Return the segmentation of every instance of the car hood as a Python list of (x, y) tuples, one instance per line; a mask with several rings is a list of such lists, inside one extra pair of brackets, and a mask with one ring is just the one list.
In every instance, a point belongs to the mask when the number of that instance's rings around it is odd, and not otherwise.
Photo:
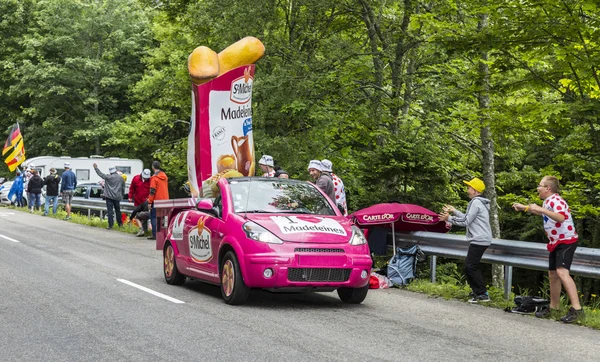
[(246, 218), (256, 223), (265, 228), (284, 241), (294, 242), (332, 244), (348, 243), (352, 235), (351, 221), (343, 217), (337, 216), (285, 214), (247, 214)]

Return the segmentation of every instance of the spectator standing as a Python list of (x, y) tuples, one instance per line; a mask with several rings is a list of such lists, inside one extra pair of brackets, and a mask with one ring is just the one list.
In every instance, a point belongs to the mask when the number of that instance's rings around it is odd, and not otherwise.
[(140, 229), (136, 235), (138, 237), (144, 236), (147, 231), (148, 219), (149, 221), (150, 213), (148, 206), (148, 201), (146, 200), (136, 207), (133, 211), (131, 215), (131, 219), (137, 224)]
[(148, 169), (144, 169), (142, 173), (138, 175), (134, 176), (131, 182), (129, 190), (128, 197), (129, 202), (133, 202), (134, 206), (136, 207), (140, 205), (147, 200), (150, 190), (150, 185), (151, 171)]
[(275, 160), (274, 161), (274, 170), (275, 172), (274, 177), (281, 178), (289, 178), (289, 176), (288, 172), (281, 168)]
[(13, 182), (9, 191), (8, 198), (11, 201), (14, 194), (15, 197), (15, 205), (22, 208), (23, 204), (22, 196), (23, 198), (23, 174), (18, 168), (16, 171), (16, 176)]
[(470, 303), (489, 302), (490, 300), (480, 267), (480, 261), (486, 249), (491, 245), (492, 235), (489, 219), (490, 200), (481, 196), (485, 188), (484, 182), (478, 178), (474, 178), (470, 181), (462, 181), (469, 186), (467, 191), (470, 201), (464, 214), (450, 205), (443, 206), (443, 213), (439, 215), (441, 221), (447, 221), (454, 225), (466, 227), (466, 238), (469, 243), (469, 247), (465, 263), (465, 271), (468, 282), (472, 290)]
[(56, 215), (58, 203), (59, 186), (61, 179), (57, 174), (56, 168), (51, 168), (50, 173), (44, 180), (44, 184), (46, 187), (45, 210), (43, 216), (47, 216), (49, 212), (49, 203), (52, 202), (53, 206), (53, 214)]
[(348, 214), (346, 196), (344, 184), (338, 176), (333, 173), (332, 168), (332, 163), (329, 159), (325, 159), (321, 161), (323, 168), (323, 173), (328, 173), (331, 177), (334, 185), (335, 201), (339, 208), (346, 217)]
[(549, 266), (548, 270), (550, 285), (550, 307), (537, 312), (536, 316), (542, 318), (550, 316), (552, 310), (558, 310), (560, 306), (560, 299), (561, 287), (564, 287), (572, 306), (567, 315), (560, 319), (565, 323), (572, 323), (583, 317), (583, 310), (580, 304), (576, 286), (570, 274), (570, 268), (575, 251), (578, 245), (578, 235), (576, 231), (570, 209), (567, 203), (559, 194), (559, 180), (553, 176), (544, 176), (537, 187), (538, 195), (544, 201), (542, 206), (535, 204), (524, 205), (519, 203), (514, 203), (513, 208), (517, 211), (529, 212), (543, 217), (544, 229), (549, 240), (547, 247), (549, 254)]
[(263, 173), (262, 177), (275, 177), (275, 174), (273, 157), (269, 155), (263, 155), (259, 161), (259, 165)]
[(65, 205), (66, 215), (65, 220), (71, 219), (71, 205), (74, 191), (77, 185), (77, 178), (75, 174), (71, 169), (71, 166), (69, 162), (65, 162), (63, 166), (65, 170), (61, 177), (61, 192), (63, 201)]
[(121, 227), (123, 224), (120, 208), (120, 202), (123, 198), (125, 187), (125, 182), (122, 176), (118, 174), (115, 166), (109, 167), (109, 174), (103, 174), (98, 168), (95, 162), (93, 166), (98, 176), (105, 180), (104, 193), (107, 207), (108, 225), (107, 229), (112, 229), (114, 225), (113, 216), (116, 220), (117, 224)]
[(41, 197), (43, 185), (44, 183), (42, 179), (39, 175), (37, 170), (33, 169), (31, 172), (32, 176), (28, 182), (27, 191), (29, 195), (29, 208), (30, 212), (34, 212), (34, 206), (36, 211), (40, 209), (41, 203)]
[(316, 185), (333, 201), (335, 202), (335, 196), (334, 187), (332, 179), (330, 175), (322, 172), (323, 168), (321, 161), (317, 160), (310, 160), (308, 167), (308, 171), (310, 175), (315, 181)]
[(157, 225), (156, 218), (156, 210), (154, 206), (154, 201), (159, 200), (164, 200), (169, 199), (168, 186), (168, 178), (166, 174), (161, 170), (161, 165), (159, 161), (154, 161), (152, 164), (152, 169), (154, 173), (150, 181), (150, 190), (148, 198), (148, 204), (150, 208), (150, 217), (152, 228), (152, 235), (147, 238), (150, 240), (156, 240), (156, 229)]

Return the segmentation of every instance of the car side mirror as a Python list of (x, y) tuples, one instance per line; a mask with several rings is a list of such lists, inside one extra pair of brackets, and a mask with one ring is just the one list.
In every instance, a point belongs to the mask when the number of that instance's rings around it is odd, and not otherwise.
[(197, 206), (197, 210), (202, 212), (207, 213), (216, 217), (220, 217), (218, 209), (214, 206), (213, 201), (210, 199), (202, 199), (198, 201)]

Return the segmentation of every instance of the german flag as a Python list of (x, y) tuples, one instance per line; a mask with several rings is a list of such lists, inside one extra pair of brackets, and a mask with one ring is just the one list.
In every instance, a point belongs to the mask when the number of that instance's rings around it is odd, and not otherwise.
[(26, 160), (24, 146), (24, 141), (18, 125), (19, 124), (15, 124), (10, 131), (9, 136), (5, 144), (2, 155), (4, 156), (6, 153), (10, 152), (8, 156), (6, 157), (5, 162), (12, 173), (18, 166)]
[(22, 136), (18, 123), (16, 123), (12, 128), (6, 141), (3, 150), (2, 154), (3, 156), (12, 149), (16, 147), (19, 141), (22, 140)]

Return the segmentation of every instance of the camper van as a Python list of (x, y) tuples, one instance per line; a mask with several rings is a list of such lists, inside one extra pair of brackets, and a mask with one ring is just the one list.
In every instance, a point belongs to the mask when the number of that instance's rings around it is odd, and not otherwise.
[(101, 172), (107, 174), (109, 167), (114, 166), (121, 172), (126, 175), (128, 180), (131, 180), (134, 175), (139, 174), (143, 171), (143, 164), (141, 160), (137, 159), (128, 159), (124, 158), (95, 156), (87, 157), (75, 157), (63, 156), (59, 157), (49, 156), (42, 156), (29, 159), (22, 164), (23, 170), (32, 166), (37, 170), (43, 179), (48, 175), (51, 168), (55, 168), (58, 174), (62, 175), (64, 168), (64, 163), (69, 162), (72, 170), (76, 175), (78, 183), (89, 182), (97, 182), (101, 180), (94, 170), (92, 165), (96, 163)]
[[(75, 157), (63, 156), (59, 157), (51, 156), (45, 156), (35, 157), (27, 160), (19, 167), (23, 170), (32, 167), (39, 172), (40, 177), (45, 178), (49, 173), (51, 168), (55, 168), (59, 176), (64, 172), (64, 163), (69, 162), (72, 170), (76, 175), (78, 183), (98, 183), (101, 179), (94, 170), (92, 166), (95, 162), (101, 172), (107, 174), (109, 167), (114, 166), (121, 172), (127, 176), (128, 183), (136, 174), (140, 174), (143, 170), (143, 164), (141, 160), (112, 157), (93, 156), (87, 157)], [(12, 200), (8, 200), (8, 195), (12, 182), (5, 182), (0, 189), (0, 203), (10, 205)], [(27, 203), (27, 194), (25, 191), (23, 197)], [(42, 202), (44, 202), (45, 191), (42, 196)]]

